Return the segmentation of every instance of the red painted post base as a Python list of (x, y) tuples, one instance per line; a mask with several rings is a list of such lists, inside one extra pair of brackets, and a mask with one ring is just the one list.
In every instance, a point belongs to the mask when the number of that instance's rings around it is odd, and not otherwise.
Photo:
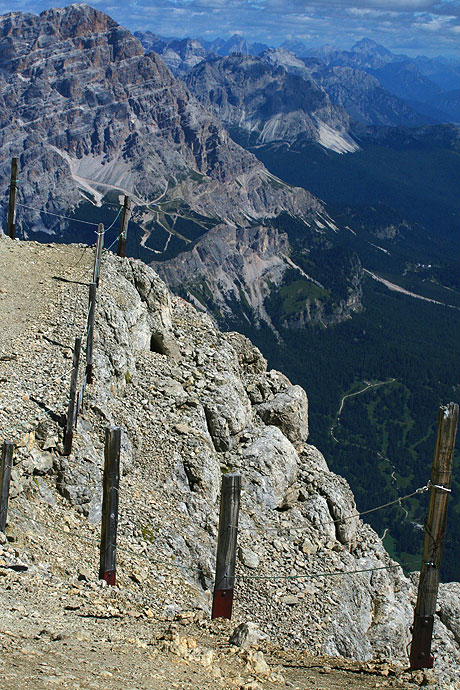
[(225, 618), (230, 620), (232, 615), (233, 595), (233, 589), (214, 589), (212, 613), (211, 617), (212, 619), (219, 618)]
[(433, 668), (434, 658), (431, 652), (431, 645), (434, 620), (434, 616), (429, 616), (425, 617), (415, 614), (412, 630), (413, 634), (410, 656), (410, 670), (428, 669)]
[(113, 586), (116, 584), (116, 571), (114, 570), (110, 570), (112, 571), (107, 571), (99, 574), (100, 579), (104, 580), (106, 581), (108, 585)]

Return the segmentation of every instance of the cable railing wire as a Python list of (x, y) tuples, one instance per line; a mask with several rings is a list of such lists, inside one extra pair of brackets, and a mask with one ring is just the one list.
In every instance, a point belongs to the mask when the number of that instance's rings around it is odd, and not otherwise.
[[(305, 573), (292, 575), (285, 575), (277, 573), (266, 573), (259, 575), (248, 575), (237, 573), (234, 575), (236, 580), (284, 581), (306, 579), (314, 579), (320, 577), (327, 577), (348, 576), (395, 569), (399, 568), (406, 569), (417, 567), (421, 564), (415, 561), (410, 563), (393, 563), (389, 565), (355, 569), (350, 571), (344, 570), (315, 572), (311, 571)], [(197, 566), (190, 565), (174, 562), (174, 560), (165, 560), (131, 549), (125, 545), (120, 544), (120, 541), (128, 537), (118, 536), (118, 544), (110, 544), (107, 548), (115, 546), (118, 554), (121, 558), (127, 554), (146, 561), (150, 564), (162, 565), (183, 570), (187, 570), (200, 573), (206, 577), (211, 577), (215, 575), (215, 571)], [(9, 508), (9, 512), (48, 529), (48, 525), (42, 521), (25, 514), (13, 508)], [(81, 537), (80, 535), (78, 540), (92, 547), (96, 545), (100, 547), (100, 540), (96, 538)], [(47, 552), (59, 555), (55, 552), (50, 551), (47, 547)]]
[(76, 218), (72, 218), (64, 215), (30, 206), (22, 203), (23, 202), (18, 202), (17, 205), (32, 210), (37, 211), (35, 212), (51, 215), (57, 217), (75, 222), (77, 222), (88, 225), (98, 227), (98, 223), (91, 222)]
[[(386, 503), (370, 509), (361, 512), (357, 512), (343, 517), (320, 522), (315, 522), (314, 526), (317, 528), (328, 525), (337, 524), (375, 512), (386, 508), (396, 504), (400, 504), (401, 502), (417, 495), (423, 494), (433, 486), (429, 480), (426, 485), (415, 490), (415, 491)], [(295, 527), (252, 527), (242, 528), (241, 526), (237, 529), (241, 532), (267, 531), (279, 533), (288, 532), (295, 532), (302, 531), (309, 528)]]

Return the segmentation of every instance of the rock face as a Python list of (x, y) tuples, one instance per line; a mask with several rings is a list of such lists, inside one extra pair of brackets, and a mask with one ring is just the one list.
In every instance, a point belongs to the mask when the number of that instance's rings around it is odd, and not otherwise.
[(268, 49), (267, 45), (258, 43), (250, 44), (239, 35), (235, 35), (226, 41), (220, 38), (210, 42), (203, 40), (198, 40), (187, 38), (181, 40), (161, 37), (156, 35), (149, 31), (143, 32), (137, 30), (134, 34), (140, 41), (147, 52), (153, 51), (159, 54), (174, 74), (182, 77), (208, 56), (225, 56), (236, 53), (244, 55), (258, 55)]
[[(203, 109), (180, 80), (176, 80), (156, 53), (145, 54), (142, 45), (133, 35), (106, 15), (81, 3), (62, 9), (47, 10), (38, 17), (30, 14), (12, 13), (0, 18), (1, 109), (0, 146), (4, 162), (0, 172), (2, 189), (8, 185), (8, 161), (13, 155), (20, 158), (22, 204), (66, 215), (84, 198), (98, 203), (107, 192), (128, 193), (147, 216), (151, 202), (180, 197), (195, 211), (209, 217), (244, 222), (249, 217), (261, 218), (276, 215), (285, 204), (302, 216), (312, 209), (311, 195), (300, 190), (294, 195), (288, 187), (274, 181), (258, 161), (232, 141), (217, 119)], [(24, 207), (21, 214), (32, 230), (55, 230), (66, 225), (58, 217), (38, 213)]]
[[(21, 429), (11, 432), (18, 446), (13, 475), (15, 492), (11, 508), (29, 516), (31, 504), (57, 502), (43, 519), (61, 520), (65, 513), (68, 526), (78, 518), (94, 524), (100, 519), (102, 439), (105, 426), (117, 423), (123, 430), (120, 532), (120, 554), (144, 552), (160, 593), (151, 600), (152, 615), (164, 616), (171, 607), (208, 609), (215, 559), (219, 492), (222, 472), (241, 471), (243, 481), (235, 603), (236, 622), (251, 620), (280, 645), (306, 647), (313, 652), (367, 659), (381, 656), (404, 660), (416, 589), (389, 557), (376, 534), (356, 516), (355, 500), (345, 480), (330, 472), (319, 450), (308, 444), (307, 395), (279, 372), (267, 370), (266, 361), (249, 340), (238, 333), (219, 333), (208, 316), (169, 292), (152, 269), (137, 261), (104, 254), (96, 320), (95, 385), (88, 387), (69, 459), (58, 454), (60, 429), (52, 417), (39, 424), (32, 422), (25, 437)], [(445, 669), (460, 662), (456, 623), (459, 608), (455, 590), (446, 590), (437, 624), (436, 651)], [(28, 349), (29, 364), (2, 362), (2, 375), (9, 381), (5, 404), (15, 405), (20, 392), (26, 388), (31, 366), (40, 371), (44, 348)], [(52, 303), (42, 312), (41, 333), (53, 326), (64, 340), (70, 335), (72, 323)], [(34, 270), (56, 291), (55, 268), (48, 267), (51, 246), (35, 245)], [(0, 237), (0, 252), (7, 252), (9, 261), (22, 263), (29, 246)], [(16, 297), (8, 291), (0, 309)], [(41, 539), (48, 539), (48, 531), (39, 524)], [(164, 584), (164, 569), (174, 576)], [(87, 567), (91, 567), (94, 554), (91, 550)], [(60, 247), (61, 256), (73, 248)], [(26, 331), (25, 342), (30, 341), (32, 332)], [(72, 536), (78, 541), (83, 529)], [(86, 310), (86, 293), (81, 296)]]
[(272, 66), (262, 58), (238, 54), (223, 58), (211, 58), (203, 61), (187, 74), (186, 83), (203, 105), (212, 110), (227, 127), (234, 127), (247, 133), (253, 143), (267, 143), (275, 141), (292, 142), (301, 137), (307, 140), (322, 143), (325, 147), (340, 152), (357, 150), (358, 146), (348, 134), (349, 120), (347, 114), (341, 109), (333, 106), (324, 90), (311, 81), (307, 81), (299, 75), (290, 73), (281, 66)]
[(165, 40), (149, 32), (135, 32), (134, 36), (138, 38), (147, 52), (153, 51), (161, 56), (164, 62), (176, 76), (182, 76), (186, 74), (206, 57), (208, 52), (200, 42), (189, 38), (180, 40)]
[[(278, 325), (296, 329), (311, 323), (318, 323), (325, 326), (345, 320), (361, 310), (363, 270), (359, 258), (354, 254), (336, 252), (329, 239), (336, 227), (330, 217), (319, 211), (303, 223), (296, 223), (285, 214), (265, 227), (255, 223), (249, 228), (217, 226), (200, 239), (190, 251), (165, 262), (151, 262), (153, 266), (172, 289), (202, 309), (206, 309), (222, 324), (249, 322), (255, 325), (266, 324), (278, 336)], [(329, 264), (335, 267), (326, 277), (325, 268)]]

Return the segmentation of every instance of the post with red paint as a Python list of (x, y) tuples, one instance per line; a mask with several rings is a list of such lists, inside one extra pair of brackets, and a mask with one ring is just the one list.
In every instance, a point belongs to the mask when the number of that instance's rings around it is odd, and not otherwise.
[(414, 616), (410, 657), (410, 670), (432, 668), (434, 660), (431, 650), (434, 616), (436, 608), (440, 571), (447, 517), (447, 505), (450, 492), (453, 462), (453, 455), (458, 424), (459, 408), (457, 404), (451, 403), (449, 405), (440, 407), (438, 413), (438, 430), (431, 477), (430, 498), (425, 528), (425, 535), (422, 566), (420, 573), (418, 596)]
[(116, 544), (118, 519), (120, 459), (121, 437), (121, 427), (112, 426), (105, 429), (105, 458), (103, 482), (103, 496), (100, 554), (100, 563), (99, 578), (106, 581), (110, 585), (116, 585)]
[(237, 539), (241, 489), (241, 475), (230, 473), (222, 476), (220, 512), (217, 551), (215, 585), (213, 598), (212, 619), (221, 617), (231, 619), (235, 576)]

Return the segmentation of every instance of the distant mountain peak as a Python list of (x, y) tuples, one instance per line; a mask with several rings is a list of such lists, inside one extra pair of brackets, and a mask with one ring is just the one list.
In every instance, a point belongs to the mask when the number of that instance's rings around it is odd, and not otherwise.
[(382, 45), (369, 38), (363, 38), (354, 44), (351, 49), (351, 52), (364, 54), (367, 55), (377, 55), (381, 56), (392, 57), (394, 54)]

